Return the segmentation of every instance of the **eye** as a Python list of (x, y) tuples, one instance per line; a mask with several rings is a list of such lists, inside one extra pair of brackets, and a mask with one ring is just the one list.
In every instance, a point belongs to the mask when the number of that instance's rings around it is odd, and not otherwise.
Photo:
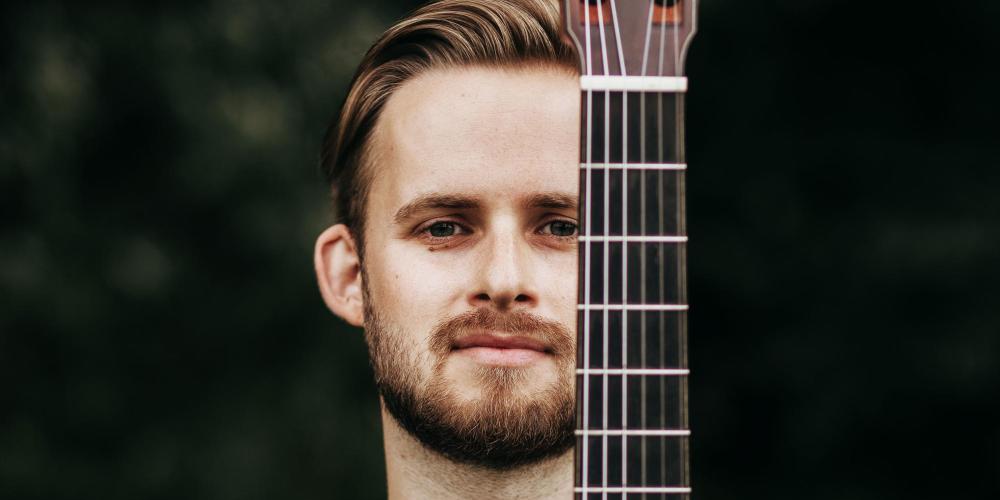
[(437, 238), (443, 238), (453, 236), (460, 231), (459, 225), (453, 222), (441, 221), (434, 223), (424, 230), (431, 236)]
[(577, 229), (577, 225), (573, 222), (562, 220), (557, 220), (549, 223), (544, 226), (543, 233), (551, 234), (558, 237), (571, 237), (576, 235)]

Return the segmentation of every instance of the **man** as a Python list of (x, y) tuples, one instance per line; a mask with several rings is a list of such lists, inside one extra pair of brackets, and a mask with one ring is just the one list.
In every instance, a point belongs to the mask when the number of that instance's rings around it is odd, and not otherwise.
[(573, 484), (574, 396), (579, 100), (577, 61), (573, 51), (561, 38), (557, 6), (542, 0), (445, 0), (428, 5), (386, 31), (362, 61), (340, 114), (326, 141), (323, 158), (342, 222), (327, 229), (316, 242), (315, 264), (321, 292), (329, 309), (352, 325), (363, 326), (381, 398), (389, 498), (570, 498)]

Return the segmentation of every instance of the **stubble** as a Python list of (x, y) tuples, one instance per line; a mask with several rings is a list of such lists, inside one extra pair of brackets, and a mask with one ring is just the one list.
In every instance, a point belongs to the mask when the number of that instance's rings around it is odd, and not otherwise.
[[(443, 320), (432, 330), (427, 351), (406, 349), (407, 332), (401, 326), (385, 320), (365, 286), (365, 336), (377, 386), (387, 410), (400, 426), (428, 448), (458, 462), (503, 470), (533, 463), (565, 453), (574, 443), (574, 415), (575, 397), (572, 379), (575, 345), (572, 333), (564, 325), (524, 312), (501, 312), (488, 308), (480, 308)], [(545, 344), (557, 367), (557, 379), (546, 387), (524, 390), (537, 383), (529, 378), (531, 368), (489, 366), (476, 367), (471, 375), (479, 391), (477, 397), (462, 397), (445, 376), (445, 367), (456, 338), (471, 331), (488, 331), (533, 338)], [(432, 367), (427, 376), (421, 367), (428, 364)]]

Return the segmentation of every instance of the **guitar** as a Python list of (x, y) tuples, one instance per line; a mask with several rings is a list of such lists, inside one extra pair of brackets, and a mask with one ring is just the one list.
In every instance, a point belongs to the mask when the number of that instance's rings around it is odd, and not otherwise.
[(581, 56), (581, 140), (578, 335), (575, 498), (625, 498), (688, 499), (691, 493), (688, 462), (690, 432), (687, 409), (687, 325), (685, 191), (683, 109), (687, 80), (683, 75), (684, 56), (695, 31), (696, 0), (564, 0), (562, 11), (566, 32)]

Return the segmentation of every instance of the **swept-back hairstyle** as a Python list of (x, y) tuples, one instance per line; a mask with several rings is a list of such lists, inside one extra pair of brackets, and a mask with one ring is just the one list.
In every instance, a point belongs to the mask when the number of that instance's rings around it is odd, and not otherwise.
[(382, 109), (394, 91), (406, 81), (430, 69), (467, 66), (504, 67), (531, 65), (551, 66), (577, 72), (578, 63), (574, 48), (562, 38), (558, 9), (554, 0), (438, 0), (423, 6), (385, 32), (366, 53), (356, 72), (338, 117), (326, 133), (320, 162), (329, 182), (338, 220), (348, 226), (359, 247), (363, 247), (365, 206), (374, 171), (370, 158), (370, 139)]

